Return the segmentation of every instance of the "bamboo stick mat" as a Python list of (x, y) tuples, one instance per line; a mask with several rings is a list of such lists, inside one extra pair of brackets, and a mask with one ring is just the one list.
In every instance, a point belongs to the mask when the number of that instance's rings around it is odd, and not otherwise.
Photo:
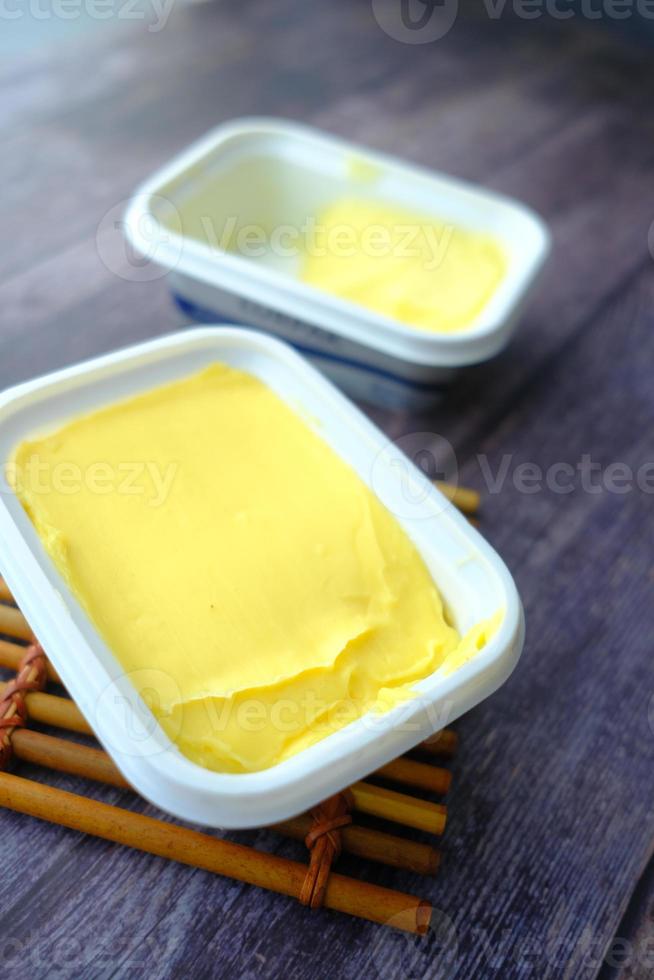
[[(417, 830), (439, 839), (446, 827), (447, 809), (442, 800), (450, 788), (451, 774), (447, 765), (457, 750), (457, 734), (447, 728), (411, 753), (388, 764), (369, 777), (303, 815), (278, 823), (271, 829), (286, 837), (306, 842), (308, 862), (293, 861), (82, 796), (60, 790), (20, 775), (21, 762), (129, 790), (129, 785), (103, 749), (75, 741), (70, 735), (94, 735), (82, 713), (62, 688), (57, 673), (38, 644), (4, 581), (0, 579), (0, 637), (0, 668), (15, 675), (0, 685), (0, 805), (14, 810), (131, 847), (295, 897), (312, 908), (323, 906), (422, 935), (429, 927), (431, 907), (427, 900), (336, 873), (332, 868), (342, 850), (358, 858), (425, 875), (435, 875), (440, 863), (440, 850), (433, 844), (413, 839), (405, 833)], [(43, 731), (42, 726), (57, 730), (56, 736)]]

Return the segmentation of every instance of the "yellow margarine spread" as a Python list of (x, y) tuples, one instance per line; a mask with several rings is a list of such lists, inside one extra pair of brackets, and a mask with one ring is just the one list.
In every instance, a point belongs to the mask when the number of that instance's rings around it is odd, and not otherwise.
[(336, 200), (317, 216), (316, 231), (301, 262), (300, 276), (304, 282), (420, 330), (448, 333), (464, 330), (469, 327), (492, 296), (506, 273), (507, 263), (502, 247), (495, 238), (373, 201), (352, 198)]
[(383, 710), (412, 695), (411, 684), (442, 666), (453, 670), (485, 644), (497, 622), (481, 623), (462, 640), (445, 619), (439, 594), (418, 552), (395, 519), (346, 463), (265, 384), (245, 373), (217, 363), (195, 375), (76, 419), (52, 434), (19, 444), (8, 467), (9, 477), (51, 557), (126, 672), (130, 674), (167, 733), (187, 757), (212, 770), (236, 772), (260, 770), (285, 759), (370, 710)]

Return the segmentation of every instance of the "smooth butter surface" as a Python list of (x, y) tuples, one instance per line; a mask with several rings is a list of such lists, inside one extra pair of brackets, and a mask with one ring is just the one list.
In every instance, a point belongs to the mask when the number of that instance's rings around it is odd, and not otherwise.
[(251, 771), (271, 766), (376, 707), (381, 711), (411, 695), (410, 684), (443, 664), (453, 669), (483, 646), (495, 626), (482, 623), (462, 641), (444, 619), (440, 597), (420, 556), (398, 523), (355, 474), (291, 409), (258, 379), (216, 363), (198, 374), (80, 418), (52, 434), (18, 446), (12, 468), (16, 491), (57, 567), (174, 742), (193, 761), (217, 771)]
[(379, 203), (352, 198), (335, 201), (317, 216), (317, 226), (322, 233), (315, 247), (308, 249), (301, 265), (300, 276), (305, 282), (417, 329), (448, 333), (466, 329), (487, 303), (506, 274), (507, 261), (499, 241), (488, 235), (468, 231), (453, 225)]

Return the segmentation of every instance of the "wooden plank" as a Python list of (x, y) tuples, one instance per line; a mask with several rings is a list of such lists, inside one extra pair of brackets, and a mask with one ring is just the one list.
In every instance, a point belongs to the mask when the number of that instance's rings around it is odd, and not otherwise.
[[(474, 895), (461, 909), (490, 940), (490, 951), (469, 951), (465, 969), (481, 970), (491, 952), (510, 976), (519, 974), (513, 956), (526, 969), (529, 942), (539, 949), (538, 976), (595, 976), (590, 967), (598, 946), (614, 935), (632, 888), (650, 857), (654, 827), (654, 793), (645, 775), (651, 766), (654, 737), (647, 720), (654, 679), (648, 650), (651, 629), (644, 629), (651, 593), (651, 535), (643, 536), (653, 498), (640, 492), (587, 494), (579, 487), (570, 495), (518, 493), (509, 480), (502, 493), (485, 501), (491, 539), (507, 557), (521, 587), (526, 606), (529, 640), (521, 667), (504, 688), (462, 722), (461, 776), (455, 775), (450, 831), (462, 813), (479, 811), (480, 822), (463, 822), (458, 846), (468, 853), (502, 854), (502, 862), (480, 857), (485, 871), (474, 879)], [(558, 405), (565, 406), (565, 428), (544, 409), (551, 403), (551, 378), (544, 377), (520, 412), (484, 445), (496, 467), (499, 450), (514, 453), (514, 464), (533, 459), (545, 467), (559, 460), (575, 462), (587, 451), (605, 466), (616, 459), (636, 467), (652, 452), (645, 433), (654, 415), (645, 366), (636, 353), (650, 344), (648, 319), (641, 314), (652, 297), (651, 276), (644, 274), (638, 291), (609, 311), (570, 351), (556, 376)], [(504, 786), (493, 787), (493, 774), (501, 763), (510, 774)], [(450, 883), (456, 891), (470, 877), (457, 869)], [(518, 871), (509, 890), (502, 884), (507, 867)], [(504, 948), (497, 938), (498, 918), (507, 928)], [(593, 939), (592, 949), (585, 949), (585, 929)], [(634, 410), (645, 428), (633, 428)], [(552, 961), (561, 942), (562, 963)]]

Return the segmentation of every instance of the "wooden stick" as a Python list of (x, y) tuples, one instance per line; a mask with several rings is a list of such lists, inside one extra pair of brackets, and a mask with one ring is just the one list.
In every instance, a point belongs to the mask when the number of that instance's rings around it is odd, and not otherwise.
[[(429, 845), (419, 843), (369, 828), (352, 824), (341, 829), (343, 849), (354, 855), (395, 867), (426, 875), (435, 875), (440, 863), (440, 852)], [(304, 840), (312, 825), (312, 819), (307, 813), (271, 826), (271, 829), (298, 840)]]
[[(69, 828), (293, 897), (299, 896), (307, 870), (303, 864), (126, 810), (82, 797), (4, 772), (0, 772), (0, 805)], [(432, 906), (416, 897), (393, 891), (333, 873), (329, 878), (325, 896), (326, 907), (383, 924), (389, 924), (413, 933), (423, 934), (428, 930)]]
[(357, 782), (350, 787), (355, 809), (373, 816), (384, 818), (413, 828), (440, 835), (444, 832), (447, 816), (447, 807), (415, 798), (363, 782)]
[[(446, 807), (428, 802), (362, 782), (351, 787), (355, 809), (415, 828), (429, 831), (441, 835), (445, 827)], [(77, 732), (92, 734), (92, 730), (75, 704), (70, 699), (57, 697), (39, 692), (31, 692), (26, 695), (26, 702), (29, 714), (34, 720)]]
[[(379, 816), (405, 825), (439, 834), (443, 833), (446, 817), (446, 808), (365, 783), (359, 783), (352, 787), (355, 808), (375, 816)], [(71, 700), (31, 691), (27, 696), (26, 701), (30, 715), (37, 721), (78, 732), (93, 734), (88, 724), (75, 704)], [(26, 622), (19, 611), (0, 604), (0, 631), (26, 639), (31, 639), (32, 635)], [(411, 774), (419, 772), (409, 760), (397, 760), (406, 762), (403, 767), (392, 762), (384, 775), (398, 780), (398, 771), (402, 773), (401, 782), (408, 783)], [(449, 773), (437, 775), (433, 778), (443, 787), (447, 782), (447, 788), (440, 788), (436, 792), (446, 792), (449, 787)], [(428, 777), (423, 773), (419, 776), (421, 788), (431, 788), (423, 785)], [(7, 627), (14, 629), (12, 634)]]
[[(12, 746), (16, 758), (26, 762), (126, 789), (132, 789), (107, 754), (101, 750), (27, 729), (18, 728), (12, 733)], [(364, 827), (348, 826), (342, 830), (342, 841), (344, 849), (358, 856), (422, 874), (434, 874), (439, 866), (440, 853), (429, 845), (417, 843)], [(276, 824), (272, 829), (293, 839), (304, 840), (312, 825), (312, 819), (307, 813), (298, 817)]]
[(25, 728), (18, 728), (13, 731), (11, 739), (14, 755), (23, 761), (72, 775), (87, 778), (123, 789), (131, 789), (130, 785), (124, 778), (107, 754), (101, 749), (80, 744), (73, 741), (51, 736)]
[[(25, 653), (25, 646), (7, 641), (0, 640), (0, 667), (15, 671), (19, 669), (21, 659)], [(46, 659), (46, 668), (48, 679), (56, 683), (61, 683), (60, 679), (56, 671), (50, 662)]]
[(448, 794), (451, 784), (452, 776), (449, 770), (404, 758), (399, 758), (378, 769), (375, 775), (409, 786), (435, 793), (441, 795)]
[(33, 634), (21, 611), (14, 607), (0, 603), (0, 633), (7, 635), (29, 642), (33, 642), (34, 638)]
[(450, 729), (444, 729), (435, 734), (431, 737), (418, 745), (415, 749), (433, 756), (447, 758), (452, 758), (455, 754), (458, 748), (459, 740), (457, 733)]
[[(22, 700), (23, 693), (21, 690), (21, 696), (20, 700), (16, 698), (10, 698), (7, 709), (3, 714), (2, 720), (5, 724), (15, 718), (20, 725), (21, 715), (25, 713), (22, 710), (24, 702)], [(28, 685), (37, 681), (40, 675), (40, 668), (34, 660), (28, 667), (24, 679)], [(3, 726), (0, 730), (0, 743), (3, 749), (3, 753), (11, 747), (11, 734), (12, 728)], [(22, 679), (23, 669), (18, 673), (18, 680)], [(16, 725), (16, 721), (14, 721), (14, 729)]]
[[(34, 721), (82, 734), (94, 735), (93, 730), (73, 701), (66, 698), (35, 691), (26, 693), (25, 700), (29, 715)], [(2, 683), (0, 687), (0, 693), (6, 685)]]
[(473, 515), (477, 513), (481, 500), (480, 495), (477, 491), (468, 488), (450, 484), (443, 481), (434, 481), (437, 488), (456, 506), (465, 514)]

